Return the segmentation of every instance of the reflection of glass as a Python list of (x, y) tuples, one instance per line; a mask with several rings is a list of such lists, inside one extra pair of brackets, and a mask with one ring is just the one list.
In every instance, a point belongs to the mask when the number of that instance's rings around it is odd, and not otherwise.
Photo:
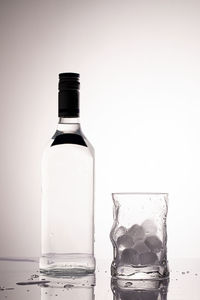
[(167, 263), (167, 240), (166, 221), (168, 206), (167, 207), (168, 195), (166, 194), (122, 193), (112, 194), (114, 205), (114, 223), (110, 235), (114, 251), (114, 257), (111, 269), (112, 275), (119, 278), (132, 279), (160, 279), (168, 277), (169, 273)]
[(95, 279), (94, 275), (90, 275), (92, 276), (86, 276), (60, 278), (46, 277), (42, 276), (41, 280), (42, 279), (48, 279), (50, 282), (47, 284), (42, 284), (41, 287), (41, 300), (54, 300), (52, 299), (59, 300), (94, 300), (94, 291)]
[(168, 282), (168, 280), (159, 280), (161, 281), (155, 280), (143, 280), (129, 281), (113, 279), (113, 277), (111, 281), (111, 286), (113, 293), (113, 300), (167, 300)]

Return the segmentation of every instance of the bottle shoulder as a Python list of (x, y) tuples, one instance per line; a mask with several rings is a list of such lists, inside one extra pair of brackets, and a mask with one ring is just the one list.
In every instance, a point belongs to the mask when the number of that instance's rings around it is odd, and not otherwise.
[(70, 144), (79, 145), (85, 147), (87, 147), (87, 145), (82, 135), (78, 133), (72, 133), (58, 132), (54, 135), (53, 140), (50, 146), (53, 147), (57, 145)]
[(81, 130), (82, 129), (80, 129), (75, 132), (65, 132), (57, 130), (51, 139), (46, 146), (44, 152), (54, 150), (55, 152), (56, 148), (55, 147), (65, 146), (66, 144), (66, 148), (67, 150), (67, 146), (73, 146), (80, 147), (80, 149), (85, 149), (86, 152), (87, 150), (92, 154), (90, 155), (94, 156), (94, 149), (92, 145), (89, 141), (85, 136)]
[(88, 148), (93, 156), (95, 155), (95, 151), (93, 146), (89, 140), (87, 138), (81, 130), (82, 139), (83, 138)]

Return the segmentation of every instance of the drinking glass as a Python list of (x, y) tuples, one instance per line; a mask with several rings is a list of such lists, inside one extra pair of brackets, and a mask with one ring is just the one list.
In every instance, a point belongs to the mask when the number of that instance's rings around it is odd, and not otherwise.
[(114, 208), (113, 212), (114, 220), (113, 226), (110, 235), (111, 241), (113, 245), (113, 256), (114, 256), (111, 268), (111, 272), (112, 276), (123, 279), (150, 279), (154, 280), (168, 278), (169, 275), (167, 259), (167, 232), (166, 223), (168, 208), (168, 194), (164, 193), (113, 193), (112, 196), (114, 204)]

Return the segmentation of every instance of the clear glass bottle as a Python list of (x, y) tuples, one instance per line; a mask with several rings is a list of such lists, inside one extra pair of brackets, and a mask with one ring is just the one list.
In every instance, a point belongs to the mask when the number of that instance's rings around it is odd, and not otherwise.
[(93, 273), (95, 269), (94, 248), (94, 150), (92, 146), (82, 133), (79, 120), (79, 74), (75, 73), (61, 73), (59, 76), (59, 122), (55, 133), (44, 152), (42, 164), (42, 255), (40, 261), (40, 271), (46, 274), (56, 276), (79, 274), (88, 274)]

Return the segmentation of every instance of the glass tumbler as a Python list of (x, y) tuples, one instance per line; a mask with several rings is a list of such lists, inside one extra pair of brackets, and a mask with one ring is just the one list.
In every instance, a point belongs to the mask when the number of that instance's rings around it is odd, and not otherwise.
[(168, 194), (164, 193), (113, 193), (112, 196), (114, 204), (114, 221), (110, 236), (113, 247), (113, 255), (114, 257), (111, 268), (111, 272), (112, 276), (123, 279), (150, 279), (154, 280), (168, 278), (169, 275), (167, 259), (167, 235), (166, 222), (168, 207)]

